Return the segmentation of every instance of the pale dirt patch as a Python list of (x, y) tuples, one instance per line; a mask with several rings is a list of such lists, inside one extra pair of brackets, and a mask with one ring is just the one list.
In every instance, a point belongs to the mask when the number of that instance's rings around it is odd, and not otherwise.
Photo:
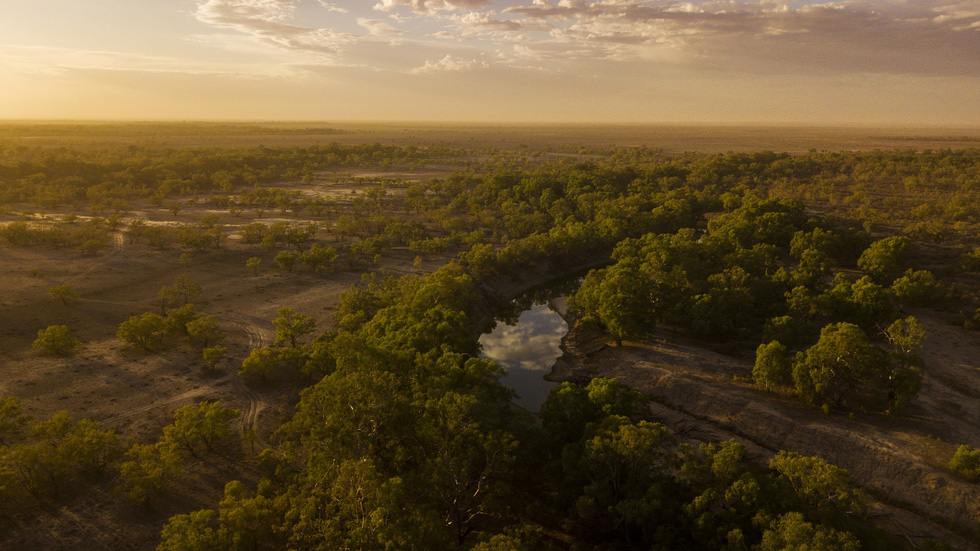
[[(279, 307), (286, 306), (316, 319), (318, 333), (330, 329), (339, 296), (360, 280), (360, 272), (348, 271), (321, 274), (299, 271), (286, 275), (275, 266), (275, 251), (227, 240), (220, 250), (193, 254), (189, 265), (180, 263), (181, 248), (162, 250), (114, 238), (114, 247), (97, 257), (83, 257), (72, 249), (0, 247), (0, 394), (20, 397), (27, 412), (41, 420), (62, 409), (76, 419), (89, 418), (117, 431), (124, 441), (152, 442), (177, 408), (205, 400), (218, 400), (243, 412), (236, 429), (256, 428), (256, 449), (272, 440), (272, 431), (290, 417), (299, 389), (287, 384), (270, 388), (250, 388), (240, 383), (235, 370), (252, 347), (271, 344), (274, 337), (272, 322)], [(203, 460), (190, 459), (173, 497), (153, 511), (135, 509), (112, 493), (118, 479), (85, 488), (83, 494), (58, 500), (56, 506), (39, 506), (27, 522), (10, 527), (0, 544), (3, 549), (154, 549), (159, 540), (159, 530), (169, 516), (216, 504), (227, 480), (256, 478), (254, 460), (242, 455), (236, 438), (231, 438), (228, 450)], [(227, 335), (223, 345), (230, 349), (215, 375), (203, 374), (199, 351), (180, 338), (158, 352), (146, 353), (133, 349), (114, 336), (120, 323), (135, 314), (160, 310), (153, 300), (162, 286), (170, 286), (179, 273), (199, 283), (204, 293), (193, 301), (199, 313), (216, 315)], [(85, 344), (69, 358), (43, 356), (30, 347), (39, 329), (56, 324), (66, 324)], [(185, 207), (176, 219), (164, 209), (139, 204), (138, 214), (157, 224), (192, 223), (212, 209), (202, 202)], [(397, 275), (413, 272), (414, 255), (405, 249), (386, 252), (384, 267)], [(67, 306), (49, 294), (51, 287), (68, 282), (81, 298)], [(221, 217), (226, 233), (255, 220), (251, 215), (237, 219), (227, 214)], [(253, 255), (262, 259), (257, 276), (244, 262)], [(286, 218), (295, 224), (310, 220), (302, 215)]]

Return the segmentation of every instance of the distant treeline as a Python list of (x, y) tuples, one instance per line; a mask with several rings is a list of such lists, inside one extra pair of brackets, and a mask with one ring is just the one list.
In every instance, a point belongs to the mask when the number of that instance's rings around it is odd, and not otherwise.
[(334, 128), (287, 125), (276, 125), (268, 126), (240, 123), (153, 122), (133, 123), (53, 123), (0, 123), (0, 138), (29, 138), (40, 137), (69, 139), (75, 137), (180, 137), (203, 136), (239, 136), (262, 135), (278, 136), (289, 135), (342, 135), (350, 132)]

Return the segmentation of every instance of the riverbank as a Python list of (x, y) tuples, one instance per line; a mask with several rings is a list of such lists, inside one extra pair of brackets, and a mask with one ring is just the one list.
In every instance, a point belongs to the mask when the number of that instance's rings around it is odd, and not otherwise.
[(879, 525), (916, 546), (929, 538), (947, 541), (965, 549), (975, 549), (978, 542), (975, 530), (980, 518), (977, 485), (960, 480), (945, 470), (941, 459), (951, 446), (936, 439), (936, 419), (919, 410), (904, 418), (862, 413), (828, 415), (799, 403), (794, 396), (763, 392), (750, 383), (751, 362), (707, 350), (692, 342), (668, 337), (613, 346), (607, 334), (577, 323), (561, 342), (564, 353), (549, 376), (549, 380), (583, 382), (596, 377), (613, 377), (651, 397), (651, 414), (681, 439), (696, 442), (715, 442), (733, 438), (745, 444), (749, 458), (765, 466), (777, 450), (787, 450), (822, 458), (849, 471), (854, 483), (866, 490), (872, 499), (872, 516)]
[[(475, 320), (473, 337), (478, 338), (490, 328), (498, 312), (508, 303), (526, 293), (538, 288), (544, 287), (556, 281), (584, 273), (590, 270), (610, 264), (609, 252), (584, 258), (570, 265), (558, 265), (548, 260), (517, 270), (513, 273), (497, 275), (480, 280), (477, 285), (479, 297), (471, 317)], [(567, 320), (567, 312), (561, 315)]]

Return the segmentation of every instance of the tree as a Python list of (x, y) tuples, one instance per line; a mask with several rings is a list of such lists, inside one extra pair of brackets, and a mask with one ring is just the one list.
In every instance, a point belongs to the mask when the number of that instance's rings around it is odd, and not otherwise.
[(850, 486), (850, 475), (844, 470), (817, 457), (803, 456), (794, 452), (780, 451), (771, 460), (769, 466), (781, 475), (781, 479), (786, 481), (800, 500), (806, 512), (816, 515), (820, 518), (828, 520), (843, 514), (864, 512), (865, 508), (863, 495)]
[(872, 345), (863, 330), (855, 325), (847, 323), (829, 324), (822, 329), (818, 342), (806, 351), (797, 354), (793, 366), (793, 378), (796, 390), (804, 400), (815, 405), (839, 406), (848, 392), (862, 382), (876, 382), (884, 379), (887, 368), (887, 362), (884, 351)]
[(157, 296), (157, 301), (161, 308), (161, 313), (166, 313), (166, 308), (170, 306), (186, 305), (190, 299), (197, 297), (201, 294), (201, 288), (198, 284), (185, 275), (181, 274), (176, 277), (173, 285), (169, 287), (165, 286), (160, 289)]
[(295, 252), (289, 251), (283, 251), (278, 253), (274, 259), (277, 265), (288, 272), (292, 271), (299, 257)]
[(316, 272), (320, 272), (327, 268), (338, 258), (338, 254), (335, 248), (331, 246), (322, 246), (318, 244), (313, 244), (309, 250), (302, 255), (302, 261), (312, 270)]
[(181, 445), (193, 455), (197, 456), (196, 449), (199, 444), (204, 443), (206, 451), (213, 451), (214, 443), (219, 439), (230, 434), (229, 422), (242, 414), (239, 410), (226, 408), (218, 401), (211, 402), (203, 401), (198, 406), (190, 405), (178, 409), (174, 414), (174, 422), (163, 429), (165, 440), (176, 445)]
[(219, 326), (216, 316), (212, 315), (206, 315), (204, 316), (199, 316), (187, 323), (186, 328), (187, 333), (192, 341), (203, 348), (219, 343), (224, 339), (225, 333)]
[(980, 479), (980, 451), (969, 445), (960, 445), (957, 449), (950, 461), (948, 465), (951, 470), (970, 480), (976, 480)]
[(219, 507), (219, 538), (227, 549), (257, 549), (272, 543), (276, 532), (275, 527), (281, 523), (280, 514), (276, 509), (274, 500), (262, 494), (262, 484), (256, 495), (251, 495), (242, 482), (236, 480), (226, 483), (223, 497)]
[(156, 350), (160, 346), (166, 326), (164, 318), (154, 313), (148, 312), (141, 315), (134, 315), (120, 325), (117, 331), (117, 336), (125, 341), (146, 351)]
[(147, 505), (153, 497), (160, 495), (165, 491), (173, 479), (180, 473), (182, 461), (175, 444), (166, 440), (162, 440), (152, 445), (146, 445), (134, 444), (127, 454), (128, 460), (123, 462), (120, 466), (120, 474), (123, 480), (120, 490), (133, 501), (142, 505)]
[(64, 305), (68, 306), (74, 303), (79, 298), (79, 294), (67, 283), (66, 283), (55, 286), (50, 290), (50, 294), (55, 298), (61, 300)]
[(176, 218), (183, 208), (183, 204), (178, 201), (172, 201), (167, 203), (167, 208), (173, 215)]
[(292, 308), (286, 307), (282, 307), (277, 310), (278, 316), (273, 322), (276, 330), (275, 346), (281, 346), (288, 342), (292, 348), (297, 348), (297, 339), (307, 334), (312, 333), (315, 329), (315, 320), (302, 314), (294, 313)]
[(252, 349), (248, 357), (244, 359), (238, 371), (238, 375), (244, 379), (260, 379), (263, 383), (267, 382), (275, 373), (279, 365), (279, 355), (275, 349), (266, 347)]
[(156, 551), (210, 551), (223, 548), (217, 534), (211, 525), (215, 514), (214, 510), (205, 509), (185, 514), (181, 514), (171, 517), (161, 532), (161, 541)]
[(925, 306), (942, 299), (946, 293), (944, 288), (936, 279), (932, 273), (926, 270), (913, 270), (909, 269), (900, 277), (893, 282), (891, 288), (892, 294), (903, 304), (914, 306)]
[(173, 335), (189, 334), (188, 325), (202, 316), (196, 313), (194, 304), (187, 303), (178, 308), (174, 308), (167, 312), (164, 320), (167, 333)]
[(85, 477), (100, 477), (105, 474), (108, 465), (118, 457), (121, 451), (116, 434), (112, 431), (100, 431), (96, 422), (89, 420), (75, 421), (63, 410), (36, 424), (30, 430), (30, 441), (12, 446), (4, 459), (8, 468), (17, 473), (28, 492), (37, 497), (49, 492), (57, 496), (69, 484)]
[(767, 344), (762, 344), (757, 348), (755, 362), (752, 372), (753, 379), (756, 385), (764, 387), (768, 391), (774, 386), (788, 385), (792, 383), (792, 361), (787, 348), (777, 341), (773, 341)]
[(258, 276), (258, 268), (261, 263), (261, 258), (257, 257), (250, 257), (246, 262), (246, 266), (253, 269), (253, 275)]
[(26, 415), (23, 412), (19, 398), (12, 396), (0, 397), (0, 445), (7, 443), (6, 440), (10, 437), (18, 434), (28, 422), (30, 418)]
[(222, 346), (214, 346), (203, 348), (202, 352), (202, 356), (208, 371), (213, 371), (221, 360), (226, 356), (228, 349)]
[(891, 284), (906, 268), (912, 247), (911, 243), (907, 237), (890, 237), (872, 243), (860, 256), (857, 263), (860, 269), (880, 284)]
[(884, 332), (885, 336), (892, 348), (889, 359), (888, 374), (888, 383), (890, 407), (890, 412), (901, 412), (908, 408), (912, 400), (917, 394), (921, 387), (923, 362), (920, 353), (927, 331), (923, 325), (913, 316), (894, 321)]
[(783, 515), (772, 523), (764, 533), (760, 545), (753, 548), (762, 551), (860, 551), (861, 547), (860, 543), (850, 532), (841, 532), (829, 527), (817, 526), (805, 521), (804, 516), (798, 512), (791, 512)]
[(38, 338), (33, 342), (32, 347), (37, 350), (41, 350), (55, 355), (64, 356), (70, 355), (82, 342), (72, 335), (66, 325), (54, 325), (38, 331)]

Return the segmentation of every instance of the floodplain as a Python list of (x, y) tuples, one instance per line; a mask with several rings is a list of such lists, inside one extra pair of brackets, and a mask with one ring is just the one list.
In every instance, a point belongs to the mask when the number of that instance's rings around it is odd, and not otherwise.
[[(317, 543), (371, 549), (401, 538), (402, 545), (472, 549), (493, 542), (542, 548), (712, 546), (724, 540), (748, 548), (782, 536), (799, 517), (822, 537), (872, 548), (978, 545), (980, 451), (980, 387), (980, 130), (973, 128), (866, 128), (433, 125), (382, 123), (9, 123), (0, 124), (0, 446), (0, 546), (7, 548), (193, 548), (176, 534), (194, 534), (220, 547), (279, 548)], [(492, 366), (475, 362), (480, 321), (528, 289), (588, 268), (597, 268), (571, 302), (575, 320), (552, 378), (571, 382), (537, 422), (511, 405)], [(625, 481), (587, 469), (601, 452), (625, 462), (629, 452), (660, 469), (631, 472), (651, 493), (631, 496), (610, 489)], [(818, 352), (848, 336), (867, 364), (830, 366), (817, 381)], [(818, 503), (788, 466), (794, 453), (844, 468), (846, 476), (814, 460), (804, 470), (831, 474), (811, 484), (835, 496)], [(575, 393), (618, 379), (607, 407)], [(761, 346), (780, 340), (785, 350), (763, 370)], [(670, 515), (689, 532), (651, 529), (652, 518)], [(225, 408), (205, 431), (204, 401)], [(535, 477), (529, 457), (544, 457), (549, 477)], [(649, 448), (614, 449), (630, 433)], [(353, 497), (343, 491), (345, 479), (371, 489)], [(689, 259), (707, 242), (713, 264)], [(694, 535), (705, 524), (725, 526), (725, 533)], [(572, 405), (592, 424), (575, 425)], [(739, 505), (724, 501), (739, 490)]]

